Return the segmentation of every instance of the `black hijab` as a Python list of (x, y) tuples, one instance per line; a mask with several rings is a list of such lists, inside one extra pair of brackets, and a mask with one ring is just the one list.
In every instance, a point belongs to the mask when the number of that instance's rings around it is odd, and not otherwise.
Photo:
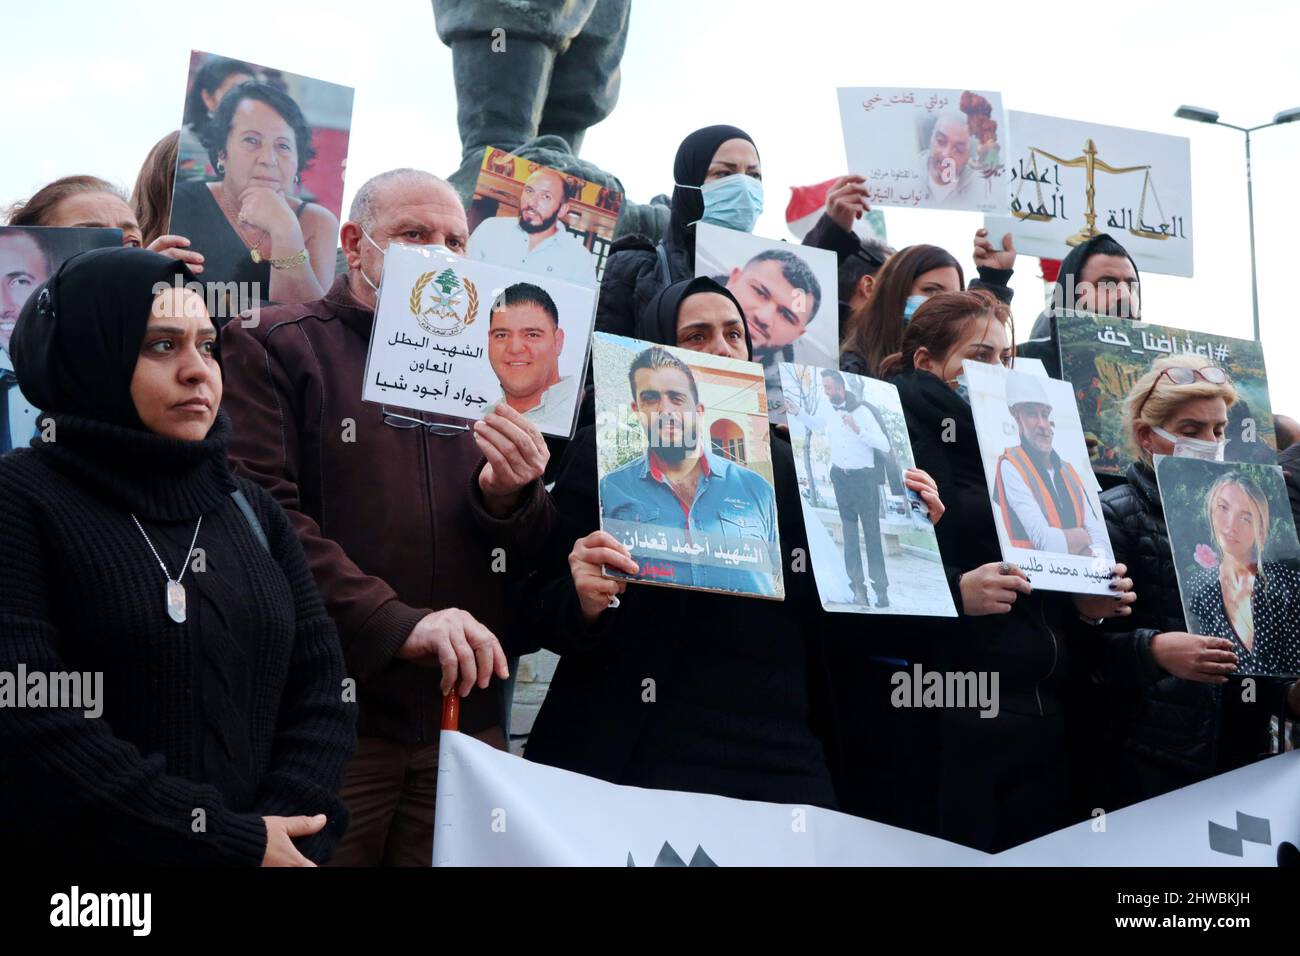
[(744, 131), (729, 125), (714, 125), (697, 130), (686, 137), (678, 147), (673, 168), (675, 186), (672, 197), (670, 231), (675, 241), (694, 255), (694, 224), (702, 218), (704, 210), (702, 193), (698, 187), (702, 186), (714, 155), (722, 144), (733, 139), (743, 139), (753, 144), (752, 138)]
[(33, 292), (25, 303), (11, 338), (11, 354), (20, 389), (29, 402), (47, 414), (76, 416), (122, 427), (144, 429), (130, 396), (130, 386), (158, 286), (192, 282), (193, 275), (183, 263), (148, 250), (124, 247), (88, 251), (65, 261), (51, 278)]
[(703, 276), (671, 283), (652, 298), (646, 310), (638, 317), (634, 330), (634, 338), (660, 345), (677, 346), (677, 321), (682, 304), (689, 296), (705, 293), (721, 294), (733, 303), (741, 319), (749, 360), (753, 360), (753, 345), (743, 311), (737, 300), (727, 289), (712, 278)]

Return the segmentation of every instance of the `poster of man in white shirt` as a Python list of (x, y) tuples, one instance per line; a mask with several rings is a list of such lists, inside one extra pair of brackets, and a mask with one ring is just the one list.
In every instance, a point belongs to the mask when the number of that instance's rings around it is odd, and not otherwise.
[(611, 210), (609, 192), (583, 179), (489, 148), (468, 216), (472, 227), (467, 257), (593, 288), (598, 284), (598, 249), (605, 248), (612, 239), (620, 196)]
[(489, 360), (502, 388), (502, 394), (493, 405), (505, 402), (548, 434), (568, 434), (573, 421), (581, 375), (561, 376), (560, 357), (565, 345), (565, 333), (560, 327), (559, 313), (553, 298), (542, 287), (521, 281), (507, 287), (496, 300), (491, 311), (488, 339)]
[(1005, 560), (1018, 563), (1036, 587), (1080, 593), (1107, 593), (1113, 558), (1073, 392), (1069, 383), (1024, 372), (967, 361), (963, 362), (995, 518)]

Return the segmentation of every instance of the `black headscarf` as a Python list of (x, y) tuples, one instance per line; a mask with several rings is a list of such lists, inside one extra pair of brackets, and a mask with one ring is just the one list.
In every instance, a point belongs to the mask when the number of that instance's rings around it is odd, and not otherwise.
[(634, 338), (661, 345), (677, 346), (677, 318), (683, 302), (692, 295), (704, 293), (716, 293), (724, 296), (734, 304), (741, 319), (749, 360), (753, 359), (753, 347), (743, 310), (733, 295), (721, 284), (709, 277), (697, 277), (670, 284), (653, 297), (644, 313), (638, 318), (634, 331)]
[(752, 138), (744, 131), (729, 125), (714, 125), (697, 130), (686, 137), (678, 147), (673, 170), (675, 185), (672, 197), (670, 230), (675, 241), (694, 254), (694, 229), (688, 227), (702, 218), (704, 210), (703, 197), (700, 188), (681, 188), (702, 186), (714, 155), (722, 144), (733, 139), (743, 139), (753, 144)]
[(51, 278), (31, 293), (22, 310), (11, 339), (11, 355), (21, 391), (31, 404), (48, 414), (76, 416), (122, 427), (143, 429), (130, 394), (130, 386), (156, 294), (155, 286), (193, 282), (193, 275), (183, 263), (148, 250), (122, 247), (88, 251), (65, 261)]

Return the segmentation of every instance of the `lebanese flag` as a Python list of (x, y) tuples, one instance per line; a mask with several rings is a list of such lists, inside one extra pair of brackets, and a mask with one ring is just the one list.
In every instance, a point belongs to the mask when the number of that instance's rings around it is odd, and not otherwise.
[(797, 240), (802, 241), (825, 210), (826, 196), (838, 177), (834, 177), (816, 185), (791, 187), (791, 196), (786, 209), (786, 217), (787, 227)]

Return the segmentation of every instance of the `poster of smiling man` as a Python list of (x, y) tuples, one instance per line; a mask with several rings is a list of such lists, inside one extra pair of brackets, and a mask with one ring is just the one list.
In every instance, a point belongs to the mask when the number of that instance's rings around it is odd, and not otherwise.
[(1006, 208), (1007, 125), (999, 92), (964, 89), (944, 89), (852, 87), (837, 90), (849, 171), (866, 177), (871, 206), (895, 206), (993, 212)]
[(386, 254), (365, 376), (362, 400), (464, 419), (480, 419), (504, 402), (537, 425), (544, 434), (570, 437), (580, 401), (595, 307), (595, 290), (422, 247), (392, 243)]

